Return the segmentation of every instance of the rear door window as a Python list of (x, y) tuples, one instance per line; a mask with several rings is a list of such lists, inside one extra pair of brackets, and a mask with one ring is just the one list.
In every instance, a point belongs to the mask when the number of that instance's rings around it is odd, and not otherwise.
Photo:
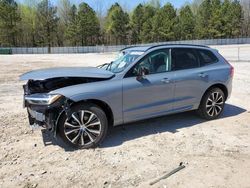
[(200, 62), (202, 67), (203, 66), (211, 64), (218, 62), (218, 59), (211, 51), (202, 49), (198, 49), (197, 51), (200, 57)]
[(172, 56), (172, 70), (182, 70), (187, 69), (196, 68), (200, 66), (199, 63), (199, 59), (197, 54), (196, 51), (191, 48), (173, 48), (171, 52)]

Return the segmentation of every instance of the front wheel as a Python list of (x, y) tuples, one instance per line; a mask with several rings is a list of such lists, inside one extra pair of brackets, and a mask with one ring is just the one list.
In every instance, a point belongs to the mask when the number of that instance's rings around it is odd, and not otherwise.
[(198, 114), (203, 118), (208, 120), (212, 120), (218, 118), (221, 114), (224, 108), (225, 101), (225, 97), (224, 93), (221, 89), (217, 88), (212, 88), (212, 89), (205, 93), (205, 94), (203, 97), (198, 110)]
[(98, 146), (103, 140), (107, 133), (108, 126), (108, 122), (106, 116), (104, 112), (101, 108), (94, 104), (88, 104), (79, 104), (71, 108), (72, 113), (70, 118), (68, 118), (65, 113), (58, 123), (59, 128), (59, 134), (63, 141), (67, 144), (75, 148), (84, 149), (92, 148)]

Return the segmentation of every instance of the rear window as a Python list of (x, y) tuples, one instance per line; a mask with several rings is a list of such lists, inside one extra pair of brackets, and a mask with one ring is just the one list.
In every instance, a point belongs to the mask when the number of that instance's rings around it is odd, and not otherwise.
[(211, 51), (207, 50), (199, 49), (198, 51), (197, 49), (199, 56), (200, 54), (200, 62), (201, 66), (202, 66), (215, 63), (218, 62), (218, 59)]

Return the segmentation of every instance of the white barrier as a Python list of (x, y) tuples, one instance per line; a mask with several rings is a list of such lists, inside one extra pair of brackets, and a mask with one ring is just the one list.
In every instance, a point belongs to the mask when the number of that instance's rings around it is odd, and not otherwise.
[[(233, 39), (221, 39), (199, 40), (191, 40), (175, 41), (161, 42), (159, 43), (141, 44), (138, 45), (146, 45), (169, 44), (185, 44), (204, 45), (208, 45), (213, 47), (219, 50), (223, 56), (224, 55), (228, 60), (245, 61), (250, 61), (250, 50), (248, 46), (240, 45), (243, 44), (250, 44), (250, 38), (237, 38)], [(58, 54), (79, 53), (97, 53), (116, 52), (124, 48), (130, 46), (128, 45), (106, 46), (102, 45), (98, 45), (96, 46), (88, 46), (66, 47), (51, 47), (51, 53), (54, 54)], [(20, 47), (9, 48), (12, 50), (12, 54), (48, 54), (49, 50), (48, 47), (34, 47), (30, 48)], [(226, 47), (222, 45), (227, 45)]]

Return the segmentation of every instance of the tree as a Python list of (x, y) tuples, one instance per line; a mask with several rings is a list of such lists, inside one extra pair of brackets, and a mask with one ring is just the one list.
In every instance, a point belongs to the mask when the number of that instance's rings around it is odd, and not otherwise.
[(20, 40), (22, 45), (24, 46), (31, 47), (36, 46), (36, 10), (36, 6), (35, 4), (25, 3), (26, 4), (21, 4), (20, 6), (21, 20), (20, 25), (22, 33), (21, 39)]
[(68, 41), (66, 39), (66, 30), (69, 24), (70, 19), (69, 15), (70, 15), (71, 8), (71, 4), (69, 0), (59, 0), (58, 5), (58, 15), (60, 18), (58, 23), (57, 38), (59, 47), (60, 46), (69, 45)]
[(126, 12), (125, 13), (121, 7), (118, 3), (113, 4), (115, 5), (110, 6), (112, 7), (108, 10), (108, 14), (106, 18), (105, 30), (107, 34), (111, 37), (111, 41), (114, 42), (116, 43), (114, 44), (124, 44), (128, 41), (125, 39), (127, 39), (129, 23), (129, 16)]
[(181, 8), (179, 13), (178, 20), (177, 28), (176, 29), (178, 33), (178, 39), (183, 40), (189, 40), (194, 38), (194, 34), (195, 20), (194, 16), (189, 5), (186, 6)]
[[(150, 0), (145, 3), (137, 5), (129, 16), (126, 10), (126, 3), (123, 7), (117, 3), (114, 4), (108, 9), (106, 17), (104, 14), (104, 7), (103, 0), (95, 0), (94, 7), (96, 11), (86, 3), (82, 3), (78, 5), (72, 5), (70, 0), (59, 0), (55, 1), (45, 0), (18, 0), (19, 4), (16, 3), (17, 0), (0, 0), (0, 46), (19, 46), (36, 47), (45, 46), (49, 47), (49, 52), (51, 46), (71, 46), (84, 45), (107, 44), (120, 44), (143, 43), (176, 40), (204, 39), (211, 38), (224, 38), (244, 36), (250, 36), (250, 4), (249, 0), (193, 0), (192, 3), (186, 3), (179, 9), (175, 9), (169, 2), (161, 7), (161, 0)], [(55, 6), (56, 1), (58, 8)]]
[(57, 16), (57, 8), (52, 5), (49, 1), (50, 0), (42, 0), (42, 2), (38, 4), (37, 13), (36, 27), (38, 36), (38, 41), (39, 45), (44, 46), (48, 46), (49, 54), (52, 46), (56, 45), (56, 40), (57, 28), (59, 19)]
[(198, 11), (199, 8), (201, 4), (204, 0), (193, 0), (192, 3), (189, 4), (190, 7), (194, 15), (197, 15)]
[(165, 5), (160, 9), (157, 12), (153, 18), (153, 23), (152, 21), (153, 29), (153, 33), (154, 41), (163, 41), (174, 40), (175, 38), (175, 34), (176, 16), (176, 11), (173, 6), (169, 3), (168, 3)]
[(142, 29), (144, 21), (145, 21), (144, 18), (144, 8), (142, 4), (139, 4), (134, 10), (132, 14), (130, 24), (131, 30), (131, 34), (132, 42), (133, 44), (141, 42), (140, 36), (141, 36)]
[(60, 22), (61, 22), (65, 25), (67, 25), (69, 23), (70, 17), (69, 17), (71, 10), (71, 4), (69, 0), (59, 0), (58, 9), (58, 14), (60, 18)]
[(18, 44), (18, 38), (20, 38), (19, 34), (20, 32), (19, 24), (21, 20), (20, 13), (18, 9), (18, 4), (13, 0), (0, 0), (0, 45), (3, 46), (17, 46)]
[(250, 36), (250, 1), (248, 0), (241, 0), (241, 6), (243, 10), (244, 16), (243, 22), (242, 25), (242, 35), (245, 36)]
[(95, 12), (89, 5), (85, 3), (81, 3), (79, 6), (79, 8), (77, 16), (77, 33), (80, 38), (81, 45), (87, 45), (91, 44), (92, 45), (97, 42), (98, 42), (98, 38), (100, 33), (100, 24)]
[(150, 0), (148, 3), (148, 4), (157, 9), (160, 9), (161, 5), (161, 4), (160, 0)]
[(227, 16), (222, 14), (222, 8), (221, 1), (219, 0), (211, 0), (210, 9), (212, 10), (211, 12), (210, 19), (208, 21), (209, 25), (208, 26), (208, 31), (210, 38), (220, 38), (224, 36), (226, 34), (224, 33), (223, 32), (223, 17), (225, 16)]
[(152, 42), (154, 41), (153, 36), (154, 36), (153, 29), (153, 24), (152, 26), (153, 19), (156, 13), (157, 9), (151, 5), (145, 5), (144, 8), (143, 12), (144, 12), (142, 28), (142, 30), (140, 35), (140, 39), (143, 43)]
[(77, 44), (78, 39), (77, 26), (77, 7), (75, 5), (71, 5), (73, 6), (70, 9), (69, 16), (68, 14), (69, 18), (68, 23), (66, 27), (68, 28), (66, 28), (65, 37), (67, 42), (65, 43), (71, 46), (76, 46)]
[(197, 39), (201, 39), (210, 38), (210, 36), (208, 32), (209, 28), (209, 21), (211, 17), (212, 12), (211, 5), (211, 0), (204, 0), (199, 7), (198, 10), (196, 17), (196, 24), (195, 29), (196, 37)]
[(231, 20), (232, 26), (234, 26), (229, 29), (230, 31), (230, 35), (231, 37), (235, 37), (240, 36), (241, 32), (241, 30), (243, 18), (244, 17), (243, 14), (242, 8), (239, 1), (238, 0), (234, 0), (231, 4), (229, 14), (230, 12), (230, 16), (229, 16)]

